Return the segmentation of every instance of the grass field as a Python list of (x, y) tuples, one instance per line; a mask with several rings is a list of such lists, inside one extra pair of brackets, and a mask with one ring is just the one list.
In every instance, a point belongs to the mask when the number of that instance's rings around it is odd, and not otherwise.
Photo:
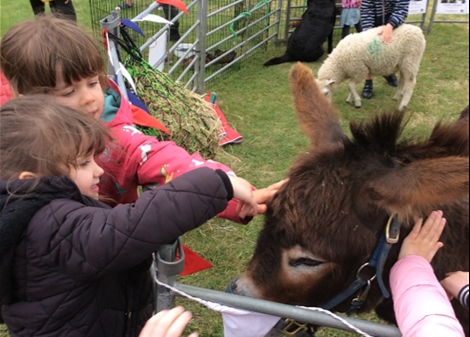
[[(284, 47), (270, 46), (267, 51), (255, 55), (238, 70), (222, 80), (209, 83), (208, 91), (215, 91), (222, 109), (232, 126), (244, 136), (242, 144), (225, 147), (217, 159), (232, 167), (237, 173), (259, 188), (283, 179), (289, 167), (299, 153), (307, 150), (308, 141), (301, 131), (293, 109), (292, 96), (288, 83), (288, 75), (291, 63), (268, 68), (261, 67), (265, 61), (284, 52)], [(426, 135), (437, 120), (443, 119), (448, 120), (456, 118), (469, 101), (469, 24), (434, 23), (432, 34), (426, 35), (427, 47), (421, 66), (416, 87), (408, 109), (413, 115), (410, 132)], [(187, 234), (183, 238), (184, 243), (213, 263), (214, 267), (206, 271), (179, 279), (181, 283), (217, 290), (223, 290), (231, 278), (242, 272), (252, 253), (258, 233), (263, 223), (263, 217), (259, 216), (245, 227), (219, 219), (213, 219), (199, 229)], [(346, 129), (349, 121), (367, 117), (375, 112), (393, 110), (397, 103), (392, 100), (394, 89), (388, 86), (383, 78), (375, 78), (375, 98), (363, 101), (362, 109), (356, 109), (346, 103), (347, 85), (343, 83), (335, 95), (333, 104), (341, 114), (341, 125)], [(194, 313), (195, 318), (186, 331), (198, 331), (202, 337), (223, 337), (223, 329), (220, 315), (191, 302), (178, 299), (178, 303), (183, 304)], [(1, 1), (1, 35), (15, 23), (33, 16), (28, 1)], [(79, 23), (90, 28), (88, 1), (75, 1)], [(330, 329), (324, 329), (316, 335), (322, 337), (346, 337), (356, 335)], [(316, 74), (322, 60), (309, 64)], [(0, 326), (0, 337), (8, 336), (4, 326)], [(376, 320), (374, 314), (360, 316), (364, 319)]]

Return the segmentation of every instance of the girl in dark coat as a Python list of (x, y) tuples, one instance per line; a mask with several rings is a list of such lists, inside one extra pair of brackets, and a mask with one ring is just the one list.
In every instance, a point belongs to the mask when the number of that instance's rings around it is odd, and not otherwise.
[(206, 167), (193, 170), (156, 189), (142, 193), (135, 203), (117, 205), (114, 209), (97, 200), (99, 194), (98, 183), (103, 171), (93, 159), (104, 149), (108, 139), (105, 127), (91, 117), (51, 102), (50, 97), (32, 95), (14, 99), (0, 107), (0, 294), (2, 315), (11, 336), (137, 336), (152, 312), (152, 282), (149, 271), (151, 256), (161, 245), (173, 242), (186, 232), (199, 226), (223, 210), (232, 196), (242, 201), (239, 210), (241, 217), (257, 209), (250, 185), (242, 179)]

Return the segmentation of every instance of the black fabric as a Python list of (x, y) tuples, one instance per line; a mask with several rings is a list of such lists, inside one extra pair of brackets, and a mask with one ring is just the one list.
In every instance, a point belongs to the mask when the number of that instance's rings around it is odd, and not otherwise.
[(222, 180), (227, 191), (227, 200), (229, 201), (233, 198), (234, 194), (233, 187), (231, 182), (227, 174), (223, 171), (219, 169), (218, 168), (215, 172), (217, 173)]
[[(0, 275), (0, 304), (7, 304), (12, 303), (15, 299), (12, 285), (13, 279), (10, 266), (12, 262), (14, 248), (19, 242), (25, 229), (30, 221), (37, 211), (47, 205), (53, 200), (61, 198), (70, 198), (70, 196), (57, 188), (61, 186), (50, 185), (50, 177), (46, 177), (38, 180), (34, 179), (10, 181), (0, 182), (0, 189), (0, 260), (1, 265), (5, 267)], [(75, 199), (81, 200), (83, 198), (79, 194), (75, 194)], [(40, 194), (35, 191), (41, 190)], [(65, 176), (63, 179), (68, 180)]]
[[(11, 337), (22, 336), (49, 336), (95, 337), (137, 336), (153, 310), (152, 280), (149, 271), (152, 253), (158, 250), (161, 245), (173, 242), (186, 232), (199, 226), (225, 209), (228, 202), (228, 193), (222, 176), (210, 168), (197, 168), (156, 189), (144, 192), (135, 203), (118, 205), (112, 208), (96, 200), (82, 196), (74, 183), (68, 177), (51, 177), (42, 179), (31, 195), (39, 195), (36, 199), (14, 198), (9, 191), (29, 190), (11, 183), (0, 182), (0, 216), (7, 231), (10, 240), (5, 240), (5, 247), (0, 259), (0, 292), (3, 296), (2, 317), (6, 323)], [(23, 230), (18, 241), (17, 235), (18, 229), (11, 229), (20, 218)], [(36, 213), (24, 208), (31, 207), (40, 208)]]
[[(70, 198), (68, 194), (56, 189), (52, 186), (48, 186), (49, 177), (36, 180), (19, 180), (11, 182), (4, 182), (5, 186), (0, 185), (0, 206), (2, 210), (0, 214), (0, 258), (7, 250), (16, 245), (21, 237), (21, 235), (31, 219), (37, 211), (51, 202), (52, 200), (60, 198)], [(35, 190), (41, 190), (40, 194), (36, 192), (29, 192), (32, 186), (37, 183)]]
[[(68, 18), (74, 21), (77, 21), (76, 13), (73, 5), (72, 0), (67, 2), (64, 0), (55, 0), (49, 2), (50, 9), (52, 13), (58, 13), (62, 15), (66, 18)], [(40, 0), (30, 0), (31, 6), (35, 15), (45, 15), (45, 3)]]

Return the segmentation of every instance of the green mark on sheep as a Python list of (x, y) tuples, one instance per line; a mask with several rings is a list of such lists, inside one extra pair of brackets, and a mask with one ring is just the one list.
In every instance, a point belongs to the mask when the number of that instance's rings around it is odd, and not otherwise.
[(374, 38), (372, 42), (369, 44), (367, 48), (369, 53), (372, 55), (376, 55), (381, 53), (382, 42), (381, 41), (379, 38)]

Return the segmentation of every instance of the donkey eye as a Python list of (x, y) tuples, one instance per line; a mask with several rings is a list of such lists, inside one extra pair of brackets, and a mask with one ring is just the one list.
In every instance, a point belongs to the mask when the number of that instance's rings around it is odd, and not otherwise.
[(325, 262), (307, 258), (298, 258), (300, 259), (291, 260), (289, 263), (290, 266), (295, 267), (302, 266), (302, 265), (306, 266), (313, 267), (323, 264)]

